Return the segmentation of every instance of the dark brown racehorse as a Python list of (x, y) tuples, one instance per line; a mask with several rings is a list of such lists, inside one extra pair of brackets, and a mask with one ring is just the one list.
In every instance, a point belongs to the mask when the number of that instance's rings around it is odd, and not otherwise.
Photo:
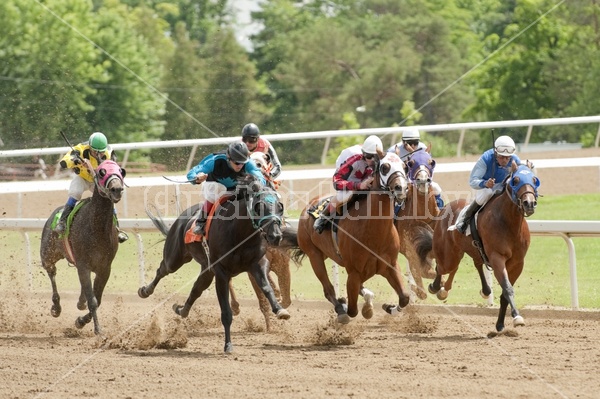
[[(374, 188), (361, 198), (349, 204), (342, 217), (334, 219), (334, 223), (338, 225), (337, 238), (329, 228), (319, 235), (313, 228), (314, 218), (308, 214), (308, 209), (319, 203), (320, 199), (313, 199), (300, 215), (298, 230), (298, 243), (300, 247), (309, 258), (313, 269), (323, 288), (326, 299), (333, 304), (339, 323), (345, 324), (358, 314), (357, 301), (363, 283), (376, 274), (386, 278), (399, 297), (399, 305), (384, 305), (384, 309), (389, 313), (396, 313), (398, 309), (406, 306), (409, 302), (409, 295), (405, 288), (397, 262), (399, 246), (399, 237), (393, 221), (394, 200), (400, 202), (405, 198), (408, 185), (404, 169), (404, 163), (394, 154), (394, 162), (387, 161), (388, 155), (380, 163), (379, 169), (375, 174)], [(348, 300), (338, 299), (334, 288), (328, 276), (325, 261), (328, 257), (339, 265), (345, 267), (348, 275), (346, 288)], [(368, 300), (362, 310), (363, 316), (369, 319), (372, 315), (372, 303)]]
[[(118, 233), (113, 223), (114, 211), (114, 204), (120, 201), (124, 187), (123, 179), (125, 172), (115, 162), (108, 160), (101, 163), (95, 171), (95, 189), (92, 197), (84, 200), (80, 209), (72, 212), (73, 218), (69, 228), (68, 245), (53, 231), (52, 226), (55, 216), (63, 207), (57, 208), (51, 215), (45, 224), (42, 233), (40, 253), (42, 266), (47, 272), (50, 279), (53, 291), (51, 313), (55, 318), (61, 315), (60, 297), (58, 293), (56, 281), (56, 262), (65, 258), (76, 265), (81, 287), (81, 292), (77, 305), (78, 310), (85, 310), (87, 301), (88, 314), (77, 318), (75, 324), (77, 328), (82, 328), (93, 319), (95, 334), (101, 334), (101, 329), (97, 315), (97, 310), (101, 303), (103, 291), (111, 273), (111, 265), (118, 249)], [(96, 274), (92, 286), (91, 273)]]
[[(515, 304), (513, 286), (523, 270), (525, 257), (530, 243), (530, 234), (525, 217), (532, 215), (537, 205), (537, 192), (540, 182), (531, 169), (525, 165), (518, 166), (513, 162), (512, 173), (507, 180), (503, 191), (491, 198), (477, 215), (477, 228), (488, 263), (502, 289), (499, 314), (496, 324), (496, 331), (502, 331), (507, 308), (510, 304), (514, 327), (525, 324)], [(474, 245), (472, 235), (464, 235), (455, 230), (448, 232), (448, 227), (454, 224), (459, 212), (467, 205), (463, 199), (447, 204), (434, 230), (433, 241), (433, 252), (437, 265), (436, 269), (437, 275), (428, 290), (442, 300), (446, 299), (451, 288), (454, 276), (465, 253), (472, 257), (482, 283), (482, 296), (487, 297), (492, 292), (483, 273), (483, 256)], [(440, 278), (449, 273), (447, 280), (443, 285)]]
[[(245, 182), (239, 185), (235, 195), (217, 208), (208, 235), (208, 257), (201, 242), (185, 243), (184, 238), (187, 231), (195, 220), (194, 211), (198, 209), (197, 205), (183, 212), (169, 229), (165, 226), (159, 227), (161, 231), (168, 231), (163, 250), (163, 258), (152, 282), (138, 290), (139, 297), (145, 298), (152, 294), (159, 281), (167, 275), (175, 272), (184, 264), (194, 259), (202, 265), (201, 272), (195, 283), (185, 304), (172, 306), (176, 313), (183, 317), (187, 317), (193, 304), (210, 285), (215, 277), (216, 292), (221, 309), (221, 319), (225, 333), (225, 341), (224, 352), (229, 353), (233, 350), (230, 331), (232, 320), (232, 311), (229, 300), (229, 286), (231, 278), (246, 271), (251, 274), (270, 303), (272, 312), (280, 319), (287, 319), (291, 316), (277, 301), (267, 278), (269, 263), (265, 255), (267, 244), (278, 246), (287, 235), (291, 236), (291, 241), (295, 241), (296, 232), (289, 228), (281, 229), (283, 207), (274, 190), (257, 182), (250, 184)], [(152, 221), (158, 225), (162, 223), (161, 219)]]
[(428, 251), (417, 251), (420, 240), (432, 233), (432, 229), (440, 212), (435, 199), (435, 194), (431, 186), (436, 161), (430, 156), (430, 146), (425, 150), (414, 151), (407, 162), (409, 184), (407, 197), (397, 214), (396, 224), (400, 237), (400, 251), (408, 261), (410, 272), (415, 284), (412, 289), (421, 300), (427, 298), (427, 293), (423, 285), (422, 278), (432, 279), (436, 277)]

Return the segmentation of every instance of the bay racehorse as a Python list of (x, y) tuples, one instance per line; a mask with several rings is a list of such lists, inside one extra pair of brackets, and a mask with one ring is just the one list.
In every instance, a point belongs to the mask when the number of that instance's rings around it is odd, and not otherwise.
[[(354, 202), (349, 202), (343, 216), (333, 219), (333, 223), (337, 228), (337, 234), (328, 228), (320, 235), (313, 229), (314, 219), (311, 210), (317, 206), (323, 198), (312, 199), (300, 216), (297, 237), (300, 248), (309, 257), (312, 268), (323, 287), (325, 298), (333, 304), (339, 323), (345, 324), (358, 314), (357, 301), (363, 283), (376, 274), (386, 278), (399, 297), (399, 305), (384, 305), (384, 309), (389, 313), (396, 314), (398, 310), (409, 303), (409, 294), (405, 288), (397, 262), (400, 243), (398, 233), (394, 225), (394, 201), (403, 202), (407, 191), (407, 181), (404, 164), (396, 154), (389, 153), (381, 161), (375, 175), (374, 188), (366, 192)], [(347, 270), (347, 301), (337, 298), (335, 290), (328, 276), (325, 261), (328, 257)], [(361, 311), (365, 318), (372, 318), (372, 301), (367, 300)]]
[[(436, 264), (436, 277), (429, 287), (429, 291), (441, 300), (446, 299), (451, 288), (454, 276), (465, 253), (472, 258), (479, 274), (482, 286), (481, 294), (485, 299), (492, 292), (483, 272), (484, 262), (492, 270), (502, 290), (500, 298), (500, 308), (496, 326), (496, 331), (502, 331), (507, 308), (510, 304), (514, 327), (524, 325), (524, 321), (515, 304), (513, 286), (523, 270), (525, 257), (530, 243), (530, 234), (525, 217), (532, 215), (537, 205), (538, 189), (540, 182), (528, 165), (518, 165), (514, 162), (511, 166), (512, 174), (507, 178), (502, 192), (493, 196), (477, 215), (476, 230), (481, 239), (483, 252), (480, 252), (474, 244), (472, 235), (465, 235), (455, 230), (448, 232), (448, 227), (454, 224), (459, 212), (467, 205), (465, 200), (453, 201), (446, 206), (434, 229), (432, 248)], [(441, 277), (449, 274), (447, 281), (442, 284)], [(470, 227), (472, 232), (475, 225), (473, 220)]]
[[(111, 273), (111, 266), (118, 249), (118, 233), (114, 223), (114, 204), (120, 201), (124, 188), (125, 170), (120, 168), (115, 162), (108, 160), (101, 163), (94, 172), (95, 188), (92, 197), (80, 201), (71, 214), (65, 239), (52, 230), (63, 207), (56, 208), (46, 222), (42, 232), (40, 252), (42, 266), (49, 276), (53, 291), (51, 313), (55, 317), (60, 316), (62, 310), (56, 282), (56, 262), (66, 258), (69, 263), (74, 264), (77, 270), (81, 287), (81, 291), (77, 306), (78, 310), (85, 310), (87, 301), (88, 314), (77, 318), (75, 324), (77, 328), (82, 328), (93, 319), (95, 334), (101, 334), (101, 328), (98, 321), (97, 310), (101, 303), (103, 291)], [(92, 286), (91, 273), (96, 274)]]
[[(138, 290), (139, 297), (145, 298), (152, 294), (159, 281), (167, 275), (175, 272), (184, 264), (194, 259), (201, 264), (201, 271), (184, 305), (173, 305), (174, 311), (183, 318), (187, 317), (193, 304), (210, 285), (215, 277), (216, 292), (221, 309), (221, 319), (225, 333), (224, 351), (229, 354), (233, 349), (230, 332), (232, 321), (232, 311), (229, 300), (229, 286), (231, 278), (243, 272), (247, 272), (251, 274), (270, 303), (272, 312), (280, 319), (287, 319), (291, 316), (277, 301), (267, 278), (269, 262), (265, 255), (267, 244), (276, 246), (288, 242), (287, 237), (294, 243), (296, 234), (291, 228), (281, 229), (283, 206), (278, 199), (277, 193), (271, 188), (254, 181), (240, 183), (236, 192), (217, 208), (211, 222), (207, 240), (202, 242), (196, 241), (186, 243), (185, 238), (186, 234), (196, 219), (194, 210), (198, 210), (198, 204), (183, 212), (169, 229), (163, 225), (160, 231), (168, 231), (163, 250), (163, 258), (152, 282)], [(161, 224), (161, 220), (153, 220), (155, 224)]]
[(432, 188), (432, 179), (436, 161), (431, 157), (430, 146), (425, 150), (418, 150), (412, 153), (406, 163), (408, 171), (409, 186), (406, 199), (396, 214), (396, 224), (400, 237), (400, 251), (407, 259), (410, 273), (416, 285), (412, 287), (418, 298), (425, 299), (427, 294), (422, 281), (423, 277), (432, 279), (436, 276), (428, 251), (417, 251), (419, 242), (432, 233), (432, 229), (440, 212), (435, 198), (436, 194)]

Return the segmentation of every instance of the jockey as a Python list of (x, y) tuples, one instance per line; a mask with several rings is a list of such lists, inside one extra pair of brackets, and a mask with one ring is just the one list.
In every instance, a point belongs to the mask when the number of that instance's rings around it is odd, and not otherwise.
[(242, 140), (247, 146), (250, 153), (251, 154), (255, 152), (261, 152), (269, 157), (268, 161), (272, 164), (271, 169), (271, 177), (274, 179), (280, 175), (281, 171), (281, 164), (275, 150), (269, 141), (263, 137), (260, 137), (260, 132), (258, 126), (253, 123), (247, 123), (242, 130)]
[(207, 156), (197, 165), (188, 172), (187, 177), (193, 184), (200, 184), (205, 182), (202, 187), (202, 191), (205, 201), (198, 216), (195, 227), (193, 231), (194, 234), (203, 235), (206, 222), (214, 203), (218, 201), (220, 197), (228, 191), (234, 191), (239, 182), (239, 178), (251, 174), (255, 176), (262, 184), (266, 184), (264, 177), (260, 171), (253, 162), (249, 162), (249, 152), (248, 148), (244, 142), (237, 141), (230, 143), (226, 151), (211, 154)]
[(485, 151), (476, 163), (471, 172), (469, 180), (469, 184), (473, 190), (477, 190), (475, 196), (475, 200), (471, 202), (466, 210), (460, 213), (456, 221), (455, 225), (448, 227), (449, 232), (455, 229), (464, 235), (471, 219), (477, 212), (493, 195), (496, 190), (501, 189), (506, 178), (510, 173), (510, 166), (514, 160), (519, 165), (521, 161), (516, 154), (516, 147), (513, 139), (505, 135), (497, 138), (494, 144), (494, 148)]
[(420, 142), (420, 134), (419, 130), (413, 127), (403, 130), (402, 137), (402, 141), (389, 148), (388, 148), (387, 152), (394, 152), (400, 157), (402, 161), (407, 162), (410, 154), (411, 153), (417, 150), (421, 150), (425, 151), (427, 147), (424, 143)]
[(337, 207), (342, 205), (348, 201), (356, 191), (369, 190), (374, 180), (374, 174), (380, 159), (384, 155), (382, 142), (377, 136), (371, 135), (364, 142), (359, 153), (353, 154), (359, 148), (355, 146), (346, 149), (341, 153), (350, 156), (344, 160), (339, 158), (336, 162), (336, 170), (333, 177), (333, 184), (337, 192), (321, 215), (316, 219), (313, 227), (320, 234), (323, 230), (327, 222), (331, 220), (332, 216), (336, 213)]
[[(402, 142), (396, 144), (388, 149), (387, 152), (394, 152), (406, 163), (410, 158), (410, 153), (417, 151), (426, 151), (428, 147), (424, 143), (420, 141), (420, 133), (418, 129), (412, 127), (403, 131), (402, 136)], [(437, 206), (441, 210), (444, 206), (444, 202), (442, 198), (442, 190), (439, 184), (431, 180), (431, 187), (434, 192)]]
[[(68, 191), (69, 197), (63, 209), (62, 214), (54, 230), (61, 235), (65, 232), (67, 219), (74, 208), (77, 201), (81, 200), (83, 193), (87, 190), (93, 192), (95, 184), (93, 175), (91, 171), (95, 170), (99, 164), (106, 160), (111, 160), (116, 161), (116, 156), (108, 144), (106, 136), (100, 132), (95, 132), (90, 136), (88, 141), (79, 143), (63, 156), (59, 163), (62, 169), (71, 169), (75, 174)], [(119, 242), (122, 243), (128, 239), (128, 235), (117, 226)]]

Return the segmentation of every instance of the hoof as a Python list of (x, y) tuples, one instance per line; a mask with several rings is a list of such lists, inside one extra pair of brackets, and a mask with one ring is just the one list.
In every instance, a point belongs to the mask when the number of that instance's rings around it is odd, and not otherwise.
[(392, 304), (383, 304), (382, 307), (383, 310), (387, 313), (393, 316), (396, 316), (400, 314), (400, 310), (399, 306)]
[(77, 309), (83, 311), (87, 309), (87, 307), (86, 302), (78, 302), (77, 305)]
[(480, 294), (483, 299), (489, 299), (489, 296), (491, 295), (487, 295), (481, 290), (480, 289)]
[(411, 285), (411, 291), (421, 300), (423, 300), (427, 299), (427, 294), (424, 289), (421, 288), (415, 285)]
[(59, 317), (61, 313), (61, 309), (60, 305), (56, 306), (52, 306), (51, 311), (51, 315), (56, 318), (57, 317)]
[(233, 346), (231, 342), (229, 342), (225, 344), (224, 349), (224, 353), (229, 354), (233, 352)]
[(368, 302), (364, 304), (361, 311), (362, 315), (365, 319), (371, 319), (373, 316), (373, 304)]
[(514, 327), (523, 326), (525, 325), (524, 319), (520, 315), (513, 318), (513, 325)]
[(436, 291), (433, 286), (433, 283), (430, 283), (428, 286), (428, 290), (430, 294), (436, 295), (439, 291), (439, 290)]
[(147, 292), (146, 287), (141, 287), (138, 289), (138, 293), (139, 297), (144, 298), (144, 299), (149, 297), (151, 295)]
[(337, 316), (337, 322), (340, 324), (347, 324), (351, 321), (350, 317), (346, 314), (341, 314)]
[(240, 309), (239, 304), (231, 304), (231, 307), (233, 315), (236, 316), (240, 314)]
[(184, 306), (181, 306), (177, 304), (174, 304), (173, 307), (174, 312), (179, 315), (183, 318), (187, 318), (188, 314), (189, 314), (189, 310), (187, 311), (184, 310)]
[(77, 329), (82, 329), (86, 324), (82, 317), (78, 317), (75, 321), (75, 325)]
[(447, 299), (448, 295), (448, 291), (446, 291), (443, 287), (437, 292), (436, 296), (439, 300), (443, 301)]
[(291, 317), (290, 316), (289, 312), (285, 309), (281, 309), (276, 313), (277, 319), (287, 320)]

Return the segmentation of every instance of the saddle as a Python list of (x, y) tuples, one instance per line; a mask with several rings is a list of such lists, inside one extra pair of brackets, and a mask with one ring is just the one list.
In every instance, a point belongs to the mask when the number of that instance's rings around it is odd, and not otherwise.
[(193, 214), (191, 218), (188, 222), (186, 232), (184, 238), (184, 243), (187, 244), (194, 242), (202, 242), (204, 238), (208, 242), (209, 231), (212, 223), (213, 217), (217, 209), (221, 205), (234, 197), (233, 195), (224, 195), (215, 203), (207, 217), (205, 228), (205, 235), (194, 234), (193, 231), (195, 226), (195, 222), (199, 213), (201, 210), (200, 208)]
[[(365, 194), (353, 194), (351, 198), (344, 204), (338, 205), (335, 215), (330, 215), (325, 225), (324, 230), (331, 228), (334, 233), (336, 233), (338, 229), (338, 221), (346, 214), (349, 207), (354, 204), (358, 201), (366, 196)], [(332, 196), (330, 196), (319, 200), (315, 205), (311, 205), (307, 210), (307, 213), (316, 219), (322, 216), (323, 212), (328, 206), (331, 201)]]

